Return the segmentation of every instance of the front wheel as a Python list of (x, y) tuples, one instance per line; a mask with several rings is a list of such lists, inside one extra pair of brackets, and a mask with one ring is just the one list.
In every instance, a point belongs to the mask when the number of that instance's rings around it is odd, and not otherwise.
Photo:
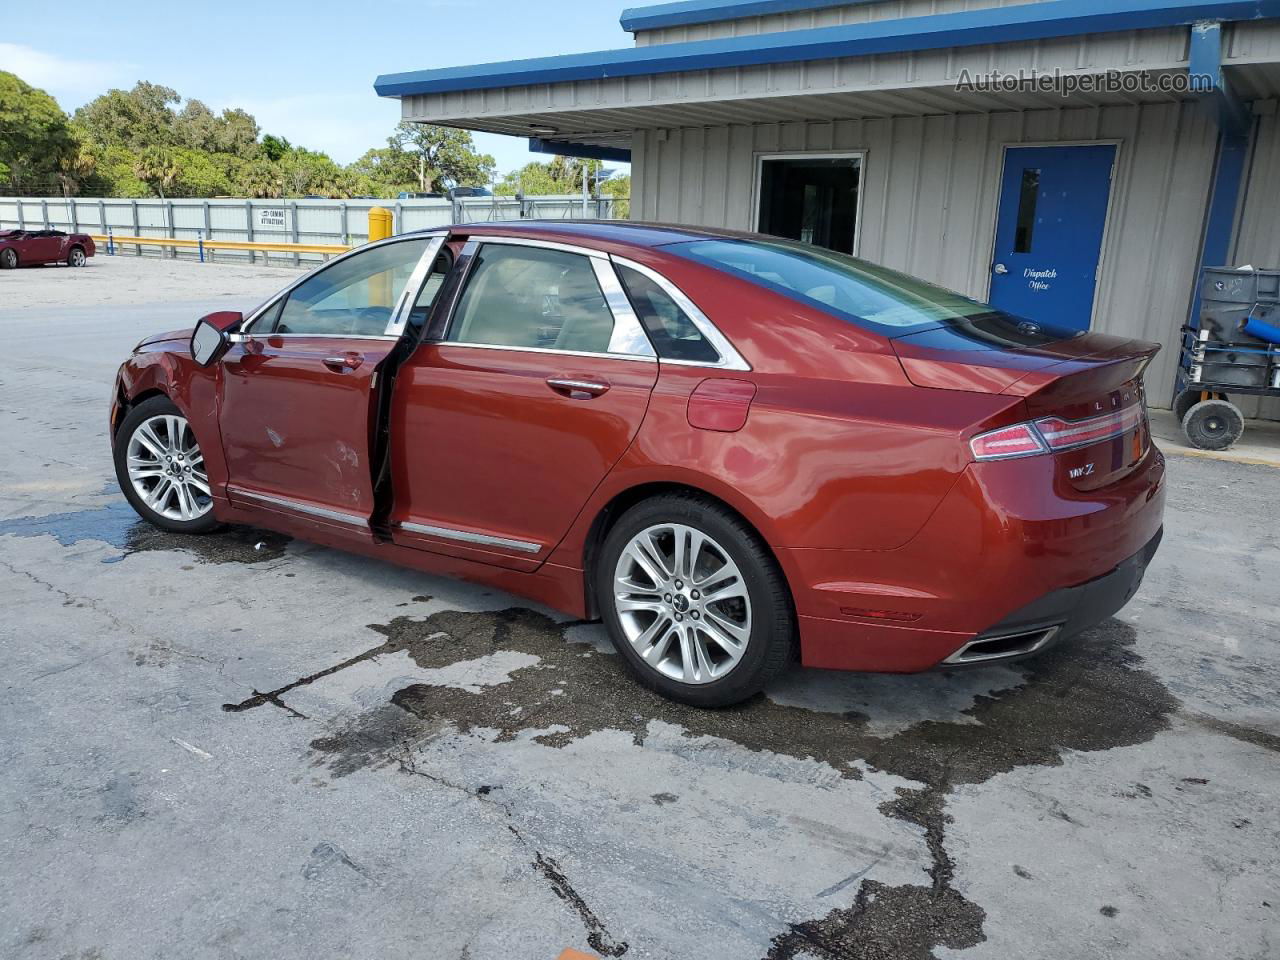
[(160, 529), (172, 532), (194, 534), (209, 532), (219, 526), (212, 513), (212, 498), (202, 452), (190, 425), (179, 409), (167, 397), (159, 396), (145, 401), (132, 409), (121, 424), (115, 445), (115, 463), (118, 481), (127, 499), (141, 517)]
[(87, 256), (83, 248), (77, 246), (72, 248), (68, 255), (67, 262), (68, 266), (73, 267), (84, 267), (87, 262)]
[(738, 703), (758, 693), (791, 659), (796, 629), (791, 597), (781, 570), (760, 537), (740, 518), (715, 502), (695, 496), (676, 494), (649, 499), (628, 510), (608, 534), (596, 567), (596, 594), (610, 638), (630, 671), (640, 682), (670, 699), (700, 707), (722, 707)]

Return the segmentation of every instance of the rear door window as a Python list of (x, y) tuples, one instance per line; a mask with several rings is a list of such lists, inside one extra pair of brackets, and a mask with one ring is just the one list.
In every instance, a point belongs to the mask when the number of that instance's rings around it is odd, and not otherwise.
[(689, 317), (659, 284), (638, 270), (619, 264), (617, 271), (632, 306), (660, 358), (679, 361), (714, 364), (720, 361), (720, 356)]
[(588, 257), (579, 254), (528, 246), (485, 243), (478, 251), (446, 339), (451, 342), (589, 353), (608, 353), (615, 321)]

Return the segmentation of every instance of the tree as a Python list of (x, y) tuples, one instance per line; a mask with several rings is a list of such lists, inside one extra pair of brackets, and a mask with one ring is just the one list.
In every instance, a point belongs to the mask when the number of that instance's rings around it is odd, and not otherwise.
[(57, 159), (57, 174), (64, 196), (70, 196), (78, 193), (81, 187), (95, 172), (98, 161), (98, 147), (73, 128), (71, 141)]
[(261, 147), (258, 142), (260, 128), (255, 118), (247, 112), (238, 108), (224, 109), (219, 119), (216, 144), (216, 152), (227, 153), (246, 158), (255, 157), (260, 151)]
[(490, 183), (497, 163), (491, 155), (476, 153), (474, 140), (470, 132), (451, 128), (402, 121), (388, 140), (388, 150), (408, 155), (408, 159), (420, 192), (436, 192), (455, 186), (482, 186)]
[(148, 147), (138, 158), (134, 166), (134, 172), (137, 178), (145, 183), (163, 200), (166, 196), (166, 191), (170, 191), (182, 171), (174, 151), (161, 147)]
[(154, 147), (173, 147), (179, 145), (178, 117), (170, 107), (181, 102), (181, 97), (171, 88), (141, 81), (128, 91), (113, 89), (78, 109), (74, 116), (75, 122), (95, 141), (105, 146), (123, 146), (138, 152)]
[(68, 156), (77, 146), (66, 115), (51, 96), (44, 91), (29, 86), (14, 74), (0, 71), (0, 177), (7, 181), (8, 191), (16, 194), (52, 192), (58, 184), (58, 172)]
[(268, 160), (274, 162), (280, 160), (294, 148), (286, 138), (265, 134), (262, 138), (261, 147)]

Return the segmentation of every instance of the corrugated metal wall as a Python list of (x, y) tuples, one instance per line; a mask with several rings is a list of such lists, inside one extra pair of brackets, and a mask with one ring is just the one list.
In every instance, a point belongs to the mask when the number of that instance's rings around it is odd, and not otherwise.
[(751, 229), (758, 153), (844, 150), (866, 152), (859, 254), (869, 260), (918, 275), (981, 300), (987, 297), (1004, 145), (1112, 140), (1121, 144), (1099, 285), (1095, 330), (1158, 341), (1167, 345), (1149, 376), (1152, 403), (1167, 406), (1176, 364), (1178, 328), (1186, 322), (1197, 268), (1218, 130), (1196, 104), (1155, 104), (1105, 108), (785, 124), (747, 125), (636, 132), (633, 157), (633, 216), (652, 220)]
[(637, 46), (735, 36), (769, 33), (889, 19), (916, 17), (1006, 6), (1019, 6), (1048, 0), (888, 0), (876, 3), (859, 2), (819, 9), (723, 20), (708, 23), (635, 32)]

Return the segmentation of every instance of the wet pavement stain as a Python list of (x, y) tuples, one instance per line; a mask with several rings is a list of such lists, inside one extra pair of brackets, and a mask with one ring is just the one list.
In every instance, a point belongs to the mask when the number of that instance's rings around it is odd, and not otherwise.
[[(884, 815), (922, 828), (932, 860), (927, 884), (892, 887), (857, 875), (839, 889), (860, 882), (853, 905), (790, 926), (772, 942), (766, 960), (857, 957), (926, 960), (938, 946), (961, 950), (983, 941), (984, 911), (952, 887), (954, 865), (946, 849), (946, 797), (956, 785), (979, 783), (1021, 767), (1060, 765), (1064, 751), (1101, 751), (1144, 743), (1169, 726), (1179, 703), (1152, 674), (1142, 669), (1133, 628), (1114, 620), (1021, 666), (1025, 682), (995, 695), (979, 697), (952, 721), (925, 720), (889, 737), (871, 734), (867, 717), (858, 713), (828, 714), (778, 704), (762, 696), (728, 710), (705, 711), (672, 703), (635, 684), (619, 659), (565, 639), (566, 626), (532, 610), (512, 609), (498, 612), (443, 611), (421, 619), (402, 617), (369, 628), (386, 636), (385, 642), (335, 667), (223, 709), (236, 712), (270, 703), (283, 707), (287, 690), (367, 659), (403, 650), (420, 668), (438, 668), (504, 651), (530, 653), (538, 662), (512, 670), (508, 681), (477, 691), (417, 682), (394, 693), (389, 704), (345, 722), (343, 727), (310, 742), (316, 761), (337, 777), (397, 761), (397, 751), (447, 730), (464, 734), (484, 730), (501, 743), (535, 730), (534, 741), (557, 748), (601, 730), (626, 730), (641, 747), (654, 720), (677, 726), (686, 738), (717, 737), (753, 751), (819, 760), (842, 778), (858, 779), (862, 765), (922, 784), (919, 789), (904, 789), (878, 809)], [(911, 678), (903, 678), (903, 696), (911, 696)]]
[(21, 537), (52, 536), (63, 546), (72, 546), (82, 541), (101, 541), (121, 551), (103, 559), (103, 563), (116, 563), (136, 553), (181, 550), (194, 554), (203, 563), (260, 563), (281, 558), (291, 537), (248, 527), (230, 526), (210, 534), (200, 535), (176, 534), (163, 531), (142, 520), (126, 501), (118, 501), (99, 508), (34, 517), (21, 517), (0, 521), (0, 536), (10, 535)]

